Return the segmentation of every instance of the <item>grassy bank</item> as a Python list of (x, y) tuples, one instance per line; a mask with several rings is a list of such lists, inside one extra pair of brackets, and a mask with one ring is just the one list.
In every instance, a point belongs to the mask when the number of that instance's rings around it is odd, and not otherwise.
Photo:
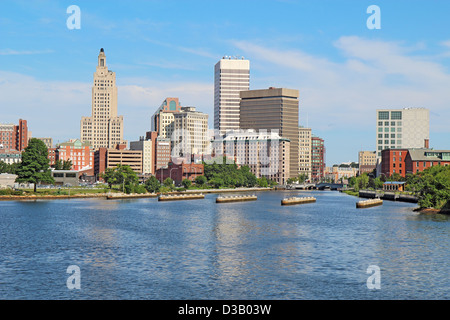
[(343, 193), (353, 196), (359, 197), (359, 192), (358, 192), (351, 190), (342, 190)]

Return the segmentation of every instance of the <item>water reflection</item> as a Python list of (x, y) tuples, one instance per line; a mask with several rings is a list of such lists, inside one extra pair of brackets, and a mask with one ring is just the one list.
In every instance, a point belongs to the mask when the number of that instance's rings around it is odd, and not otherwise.
[[(161, 203), (154, 199), (122, 200), (87, 200), (0, 204), (0, 298), (36, 297), (36, 291), (44, 298), (123, 299), (370, 299), (439, 298), (448, 297), (449, 280), (448, 249), (450, 244), (448, 216), (424, 215), (412, 211), (413, 205), (386, 201), (381, 207), (359, 210), (355, 208), (356, 198), (334, 192), (258, 192), (258, 202), (215, 204), (215, 195), (208, 195), (204, 200)], [(79, 264), (82, 274), (82, 293), (70, 293), (64, 288), (65, 270), (71, 264)], [(367, 267), (374, 264), (382, 269), (382, 291), (370, 292), (366, 289)], [(318, 201), (314, 204), (284, 207), (280, 204), (282, 197), (314, 195)], [(46, 284), (37, 291), (36, 284)]]

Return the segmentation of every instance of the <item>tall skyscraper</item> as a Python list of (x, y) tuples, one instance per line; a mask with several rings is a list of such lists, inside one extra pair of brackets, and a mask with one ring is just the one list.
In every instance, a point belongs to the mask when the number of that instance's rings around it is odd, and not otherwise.
[(290, 166), (289, 171), (290, 177), (297, 177), (299, 173), (299, 90), (280, 88), (275, 88), (271, 87), (270, 89), (242, 91), (240, 94), (241, 100), (240, 107), (240, 125), (241, 129), (270, 130), (277, 130), (280, 136), (290, 140)]
[(230, 57), (224, 56), (215, 66), (215, 77), (214, 100), (214, 129), (219, 131), (222, 135), (231, 130), (238, 130), (240, 126), (240, 91), (245, 91), (249, 90), (250, 76), (250, 61), (243, 58)]
[(381, 109), (377, 110), (376, 124), (377, 136), (376, 143), (377, 153), (377, 157), (381, 159), (381, 151), (385, 149), (427, 148), (428, 148), (429, 138), (430, 119), (429, 114), (429, 110), (424, 108), (406, 108), (402, 109)]
[(313, 181), (318, 181), (324, 177), (326, 164), (325, 158), (326, 154), (324, 140), (321, 138), (313, 135), (311, 139), (312, 146), (311, 151), (312, 178)]
[(92, 90), (92, 115), (89, 117), (82, 117), (81, 122), (80, 131), (81, 141), (86, 142), (90, 142), (94, 149), (103, 148), (113, 148), (120, 144), (127, 144), (123, 139), (123, 116), (117, 116), (117, 96), (116, 77), (115, 72), (108, 70), (106, 63), (106, 57), (103, 47), (98, 57), (98, 63), (94, 77), (94, 84)]

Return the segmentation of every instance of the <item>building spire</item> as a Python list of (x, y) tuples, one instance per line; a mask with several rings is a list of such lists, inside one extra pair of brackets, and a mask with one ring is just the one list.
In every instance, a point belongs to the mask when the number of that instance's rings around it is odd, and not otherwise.
[(98, 58), (98, 66), (101, 67), (106, 67), (106, 56), (103, 48), (101, 48), (100, 51)]

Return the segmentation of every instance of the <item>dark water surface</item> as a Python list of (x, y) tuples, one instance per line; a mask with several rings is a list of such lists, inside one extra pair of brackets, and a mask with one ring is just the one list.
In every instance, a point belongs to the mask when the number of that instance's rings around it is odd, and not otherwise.
[[(210, 194), (203, 200), (172, 202), (159, 202), (155, 199), (121, 200), (74, 200), (0, 203), (0, 299), (268, 299), (450, 299), (450, 217), (441, 215), (424, 215), (413, 212), (414, 204), (384, 201), (383, 206), (367, 209), (356, 209), (355, 204), (358, 199), (338, 192), (258, 192), (258, 202), (215, 204), (216, 195)], [(282, 198), (294, 195), (315, 196), (318, 203), (283, 207), (279, 204)], [(73, 264), (80, 268), (81, 290), (69, 290), (66, 284), (68, 277), (67, 268)], [(367, 288), (367, 267), (375, 265), (381, 269), (380, 290)]]

